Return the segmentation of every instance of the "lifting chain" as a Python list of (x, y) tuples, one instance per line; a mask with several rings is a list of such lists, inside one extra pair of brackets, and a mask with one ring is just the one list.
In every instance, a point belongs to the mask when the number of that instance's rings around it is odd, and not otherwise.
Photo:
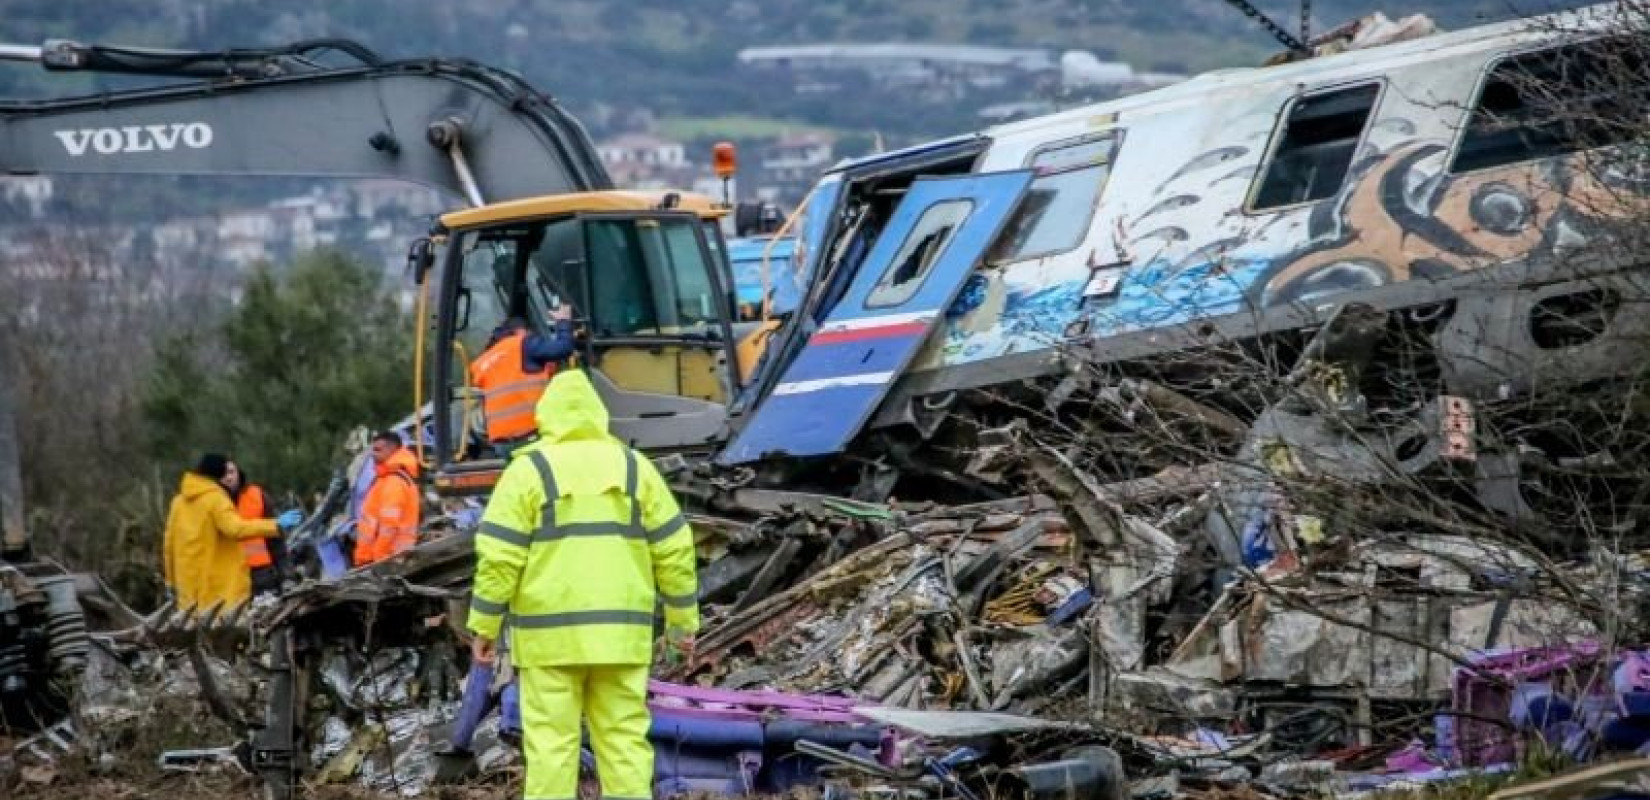
[[(1254, 20), (1270, 33), (1281, 43), (1290, 50), (1297, 53), (1305, 54), (1310, 51), (1302, 40), (1298, 39), (1246, 0), (1225, 0), (1229, 4), (1236, 8), (1250, 18)], [(1309, 4), (1303, 6), (1303, 14), (1310, 12)]]

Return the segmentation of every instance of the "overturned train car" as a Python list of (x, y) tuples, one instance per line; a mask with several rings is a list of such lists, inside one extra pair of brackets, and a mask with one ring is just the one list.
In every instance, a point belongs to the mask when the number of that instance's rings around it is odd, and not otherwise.
[[(1540, 392), (1600, 386), (1629, 376), (1645, 326), (1642, 217), (1643, 50), (1631, 34), (1641, 23), (1603, 6), (1268, 67), (1210, 73), (1172, 87), (840, 165), (819, 182), (807, 202), (796, 264), (809, 291), (742, 400), (745, 420), (719, 460), (750, 475), (791, 481), (826, 468), (873, 500), (916, 478), (973, 492), (992, 490), (981, 456), (992, 451), (991, 431), (1029, 410), (1067, 423), (1094, 415), (1127, 384), (1212, 418), (1249, 427), (1314, 360), (1336, 372), (1342, 408), (1409, 416), (1443, 396), (1456, 408), (1495, 414)], [(1531, 443), (1552, 458), (1585, 458), (1582, 442), (1545, 440)], [(1490, 505), (1517, 513), (1529, 510), (1516, 491), (1484, 490)], [(1506, 464), (1486, 452), (1481, 485), (1506, 487)], [(1110, 458), (1150, 471), (1138, 447), (1118, 446)], [(1371, 455), (1403, 463), (1413, 451)]]

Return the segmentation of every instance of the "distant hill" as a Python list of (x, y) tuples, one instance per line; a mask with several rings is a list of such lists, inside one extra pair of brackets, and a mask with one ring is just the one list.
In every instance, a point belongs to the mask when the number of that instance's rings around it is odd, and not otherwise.
[[(330, 37), (354, 38), (388, 57), (439, 55), (470, 57), (518, 70), (536, 85), (560, 97), (600, 133), (626, 124), (625, 112), (643, 108), (666, 118), (779, 118), (842, 130), (877, 130), (903, 139), (972, 127), (969, 116), (938, 113), (915, 115), (790, 96), (788, 89), (766, 86), (739, 68), (735, 53), (748, 46), (839, 41), (919, 41), (1081, 49), (1149, 71), (1194, 72), (1222, 66), (1254, 64), (1279, 48), (1266, 33), (1223, 0), (553, 0), (336, 0), (293, 11), (296, 3), (271, 0), (99, 0), (95, 3), (67, 3), (60, 0), (6, 0), (0, 38), (25, 44), (56, 37), (103, 43), (213, 49)], [(1522, 13), (1583, 5), (1582, 0), (1400, 0), (1384, 7), (1366, 0), (1315, 0), (1313, 18), (1319, 30), (1378, 9), (1393, 17), (1418, 11), (1431, 14), (1448, 29)], [(0, 95), (16, 97), (74, 93), (120, 81), (51, 74), (18, 65), (0, 65)], [(1296, 0), (1266, 0), (1258, 5), (1292, 30), (1299, 23)]]

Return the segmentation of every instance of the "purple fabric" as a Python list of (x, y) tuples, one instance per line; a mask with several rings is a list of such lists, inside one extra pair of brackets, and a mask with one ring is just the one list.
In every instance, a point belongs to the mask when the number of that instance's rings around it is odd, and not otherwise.
[(1438, 767), (1428, 757), (1424, 743), (1415, 740), (1403, 749), (1388, 757), (1385, 762), (1387, 772), (1416, 773), (1422, 773), (1429, 772)]
[(1623, 655), (1612, 675), (1613, 689), (1619, 694), (1650, 691), (1650, 654), (1640, 651), (1629, 651)]
[[(728, 796), (783, 793), (796, 786), (818, 786), (820, 761), (794, 752), (795, 739), (806, 738), (828, 746), (875, 754), (885, 765), (897, 762), (901, 740), (897, 732), (854, 714), (852, 698), (791, 694), (768, 691), (733, 691), (701, 688), (654, 681), (649, 684), (649, 707), (652, 717), (649, 736), (655, 751), (655, 797), (669, 797), (691, 792)], [(505, 688), (500, 729), (520, 728), (515, 682)], [(587, 749), (580, 757), (587, 770), (595, 765)], [(462, 709), (470, 702), (468, 687)], [(765, 763), (764, 753), (775, 757)]]
[(1596, 641), (1585, 640), (1566, 646), (1533, 648), (1480, 655), (1472, 659), (1475, 669), (1458, 668), (1453, 676), (1451, 709), (1457, 716), (1447, 748), (1452, 750), (1462, 764), (1476, 766), (1509, 762), (1517, 756), (1517, 741), (1497, 720), (1509, 720), (1513, 703), (1513, 687), (1545, 679), (1560, 672), (1574, 669), (1597, 660), (1601, 649)]
[(742, 776), (741, 763), (736, 753), (681, 747), (667, 747), (655, 747), (655, 779), (670, 778), (710, 778), (726, 781)]
[(754, 706), (788, 709), (804, 709), (837, 712), (851, 714), (853, 707), (861, 703), (852, 698), (836, 696), (795, 694), (762, 690), (748, 691), (716, 689), (690, 686), (654, 680), (649, 682), (649, 692), (656, 698), (674, 698), (703, 705)]
[(649, 738), (664, 747), (675, 745), (699, 748), (734, 749), (762, 749), (764, 742), (764, 727), (760, 721), (751, 720), (707, 718), (690, 714), (678, 709), (656, 709), (652, 709), (652, 720)]
[(1487, 654), (1475, 659), (1475, 669), (1458, 669), (1454, 675), (1450, 725), (1441, 716), (1438, 727), (1439, 753), (1467, 765), (1505, 762), (1517, 758), (1520, 742), (1495, 721), (1505, 720), (1524, 733), (1533, 734), (1579, 761), (1593, 757), (1599, 751), (1631, 751), (1650, 745), (1650, 653), (1630, 650), (1614, 655), (1611, 663), (1597, 642), (1583, 641), (1568, 646), (1539, 648)]

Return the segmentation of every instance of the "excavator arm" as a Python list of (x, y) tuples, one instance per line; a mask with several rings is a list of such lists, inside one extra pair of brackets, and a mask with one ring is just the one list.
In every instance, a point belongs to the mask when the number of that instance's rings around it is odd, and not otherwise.
[(298, 176), (401, 179), (442, 189), (467, 199), (472, 205), (531, 196), (612, 188), (586, 131), (556, 103), (512, 73), (465, 60), (439, 58), (387, 61), (352, 42), (326, 40), (270, 49), (199, 52), (118, 48), (51, 40), (42, 46), (0, 45), (0, 60), (34, 62), (49, 70), (143, 75), (173, 80), (165, 85), (43, 101), (0, 101), (0, 174), (92, 173)]
[[(0, 44), (0, 61), (31, 63), (50, 71), (153, 77), (158, 85), (49, 100), (0, 100), (0, 174), (111, 174), (291, 176), (398, 179), (442, 189), (475, 205), (541, 195), (609, 189), (612, 185), (583, 126), (551, 99), (512, 73), (466, 60), (433, 58), (387, 61), (357, 43), (339, 40), (310, 41), (283, 47), (200, 52), (113, 47), (54, 40), (39, 46)], [(0, 341), (0, 554), (19, 559), (27, 551), (11, 378), (6, 357), (10, 342)]]

